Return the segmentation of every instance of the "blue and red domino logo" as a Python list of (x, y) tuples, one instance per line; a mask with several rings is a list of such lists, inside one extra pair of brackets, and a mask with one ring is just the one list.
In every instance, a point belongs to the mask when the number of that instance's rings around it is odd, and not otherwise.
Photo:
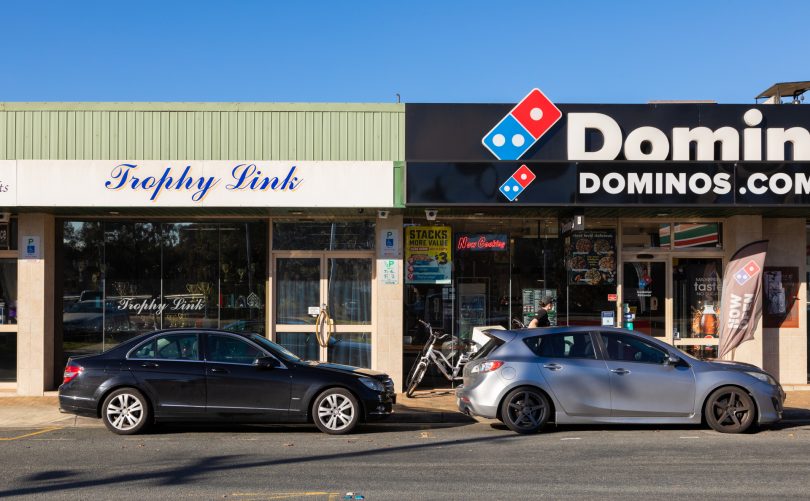
[(734, 275), (734, 279), (739, 285), (743, 285), (759, 273), (760, 269), (759, 265), (753, 260), (751, 260), (736, 273)]
[(562, 112), (538, 89), (534, 88), (491, 130), (482, 139), (483, 145), (499, 160), (518, 160), (545, 134), (549, 131), (562, 116)]
[(524, 164), (504, 183), (500, 186), (499, 190), (510, 202), (515, 200), (519, 194), (523, 192), (528, 185), (536, 178), (535, 174)]

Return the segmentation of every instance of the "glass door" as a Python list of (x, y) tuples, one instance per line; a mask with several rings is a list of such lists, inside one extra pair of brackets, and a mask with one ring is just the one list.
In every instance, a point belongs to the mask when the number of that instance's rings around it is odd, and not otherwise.
[(362, 367), (371, 367), (371, 342), (374, 329), (373, 300), (373, 255), (365, 253), (341, 252), (292, 252), (275, 254), (274, 313), (275, 340), (304, 359), (325, 361)]
[(666, 337), (666, 316), (665, 307), (668, 275), (666, 271), (667, 262), (663, 260), (647, 260), (645, 261), (624, 261), (623, 266), (623, 279), (622, 296), (623, 302), (629, 305), (630, 310), (635, 316), (633, 329), (655, 337)]

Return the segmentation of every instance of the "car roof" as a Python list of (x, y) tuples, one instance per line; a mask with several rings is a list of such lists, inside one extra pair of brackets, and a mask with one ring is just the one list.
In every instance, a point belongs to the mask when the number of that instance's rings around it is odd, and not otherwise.
[(588, 326), (563, 326), (545, 327), (526, 329), (520, 329), (508, 331), (499, 331), (493, 330), (486, 333), (498, 337), (498, 333), (510, 333), (508, 337), (517, 339), (523, 339), (529, 337), (566, 333), (572, 333), (598, 331), (614, 332), (619, 333), (635, 335), (643, 335), (641, 333), (620, 328), (596, 325)]

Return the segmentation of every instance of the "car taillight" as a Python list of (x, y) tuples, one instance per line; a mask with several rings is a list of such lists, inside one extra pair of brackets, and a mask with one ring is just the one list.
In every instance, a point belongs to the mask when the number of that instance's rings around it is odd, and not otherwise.
[(63, 380), (63, 384), (67, 383), (71, 381), (76, 377), (83, 371), (83, 367), (73, 362), (69, 362), (65, 368)]
[(503, 365), (503, 361), (495, 360), (487, 361), (478, 365), (474, 366), (471, 370), (471, 374), (476, 374), (490, 372), (498, 369)]

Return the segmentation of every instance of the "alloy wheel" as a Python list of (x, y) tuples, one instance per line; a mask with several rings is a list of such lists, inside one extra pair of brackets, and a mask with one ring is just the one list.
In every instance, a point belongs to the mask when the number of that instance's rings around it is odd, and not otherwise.
[(324, 427), (333, 432), (339, 432), (345, 429), (355, 421), (355, 415), (356, 411), (354, 403), (346, 396), (339, 393), (331, 393), (321, 400), (317, 410), (318, 420), (322, 423)]
[(123, 392), (113, 396), (108, 402), (106, 406), (106, 415), (108, 423), (116, 430), (122, 432), (127, 432), (133, 430), (141, 424), (145, 417), (146, 410), (144, 402), (132, 393)]
[(738, 388), (728, 387), (716, 391), (709, 400), (706, 412), (707, 423), (717, 431), (727, 433), (740, 433), (748, 429), (754, 421), (756, 412), (753, 401), (747, 393)]
[(519, 433), (533, 433), (540, 429), (548, 419), (550, 409), (547, 399), (542, 395), (535, 391), (524, 389), (520, 389), (511, 393), (505, 401), (502, 414), (505, 423), (511, 429)]

